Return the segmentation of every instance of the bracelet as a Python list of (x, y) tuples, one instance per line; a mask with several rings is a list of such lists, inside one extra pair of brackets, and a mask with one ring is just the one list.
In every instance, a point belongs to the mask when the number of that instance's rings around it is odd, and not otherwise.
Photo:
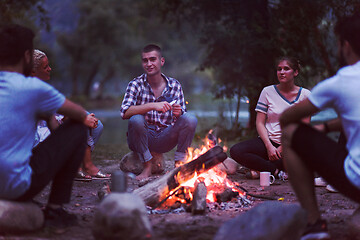
[(330, 131), (330, 129), (327, 123), (328, 122), (325, 122), (323, 123), (324, 127), (324, 131), (325, 133), (329, 133)]

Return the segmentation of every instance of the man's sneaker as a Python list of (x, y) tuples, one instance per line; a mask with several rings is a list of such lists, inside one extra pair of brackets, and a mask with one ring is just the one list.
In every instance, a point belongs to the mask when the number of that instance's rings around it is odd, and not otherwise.
[(66, 228), (72, 226), (77, 225), (77, 219), (76, 215), (68, 213), (64, 209), (60, 207), (55, 209), (53, 208), (47, 207), (43, 210), (44, 214), (45, 221), (44, 225), (57, 233), (62, 233), (66, 231)]
[(321, 219), (319, 219), (313, 224), (308, 224), (302, 237), (301, 236), (301, 240), (330, 240), (331, 238), (327, 228), (327, 224), (325, 220)]
[(279, 179), (283, 181), (289, 180), (288, 179), (288, 174), (286, 172), (282, 171), (280, 171), (277, 176), (278, 178)]
[(323, 187), (327, 186), (327, 182), (321, 177), (318, 177), (314, 179), (314, 185), (319, 187)]
[(326, 190), (328, 190), (328, 191), (333, 193), (337, 193), (338, 191), (330, 185), (328, 185), (326, 186)]

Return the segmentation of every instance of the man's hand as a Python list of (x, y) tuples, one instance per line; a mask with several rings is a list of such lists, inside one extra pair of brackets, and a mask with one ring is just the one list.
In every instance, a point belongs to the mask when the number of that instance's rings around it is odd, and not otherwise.
[(175, 103), (175, 104), (172, 105), (172, 111), (173, 115), (177, 118), (181, 116), (182, 112), (182, 110), (181, 105)]
[(84, 125), (85, 125), (90, 128), (94, 128), (93, 129), (97, 127), (98, 125), (98, 119), (96, 118), (94, 113), (91, 113), (87, 115), (84, 121)]
[(160, 112), (164, 112), (163, 113), (168, 111), (171, 110), (172, 107), (168, 102), (164, 101), (162, 102), (155, 102), (151, 104), (155, 105), (152, 107), (155, 109), (152, 109)]

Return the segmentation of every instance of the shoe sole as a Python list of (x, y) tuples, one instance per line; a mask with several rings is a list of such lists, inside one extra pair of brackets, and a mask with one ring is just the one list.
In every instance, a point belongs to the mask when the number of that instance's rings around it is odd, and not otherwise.
[(299, 240), (331, 240), (330, 234), (327, 232), (321, 232), (317, 233), (310, 233), (300, 238), (302, 239)]
[(74, 181), (77, 181), (88, 182), (92, 181), (93, 177), (92, 179), (82, 178), (74, 178)]

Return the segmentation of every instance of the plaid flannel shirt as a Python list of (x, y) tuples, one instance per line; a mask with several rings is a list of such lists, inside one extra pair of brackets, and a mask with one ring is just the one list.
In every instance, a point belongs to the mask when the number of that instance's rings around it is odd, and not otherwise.
[[(176, 79), (162, 75), (167, 82), (166, 86), (160, 97), (156, 99), (154, 94), (147, 80), (147, 74), (143, 74), (129, 82), (126, 91), (120, 110), (121, 116), (123, 118), (126, 111), (130, 106), (135, 105), (140, 105), (145, 104), (151, 102), (160, 102), (165, 101), (170, 102), (174, 100), (182, 107), (182, 114), (186, 113), (186, 108), (183, 91), (180, 83)], [(176, 119), (171, 110), (164, 113), (152, 110), (145, 114), (145, 118), (149, 125), (155, 125), (157, 130), (160, 130), (169, 126), (175, 123)]]

